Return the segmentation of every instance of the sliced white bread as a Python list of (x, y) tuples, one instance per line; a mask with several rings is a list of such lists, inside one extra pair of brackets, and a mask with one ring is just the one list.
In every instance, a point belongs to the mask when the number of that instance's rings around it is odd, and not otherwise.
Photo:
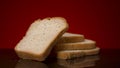
[(86, 53), (84, 54), (88, 56), (89, 55), (95, 55), (99, 53), (100, 49), (99, 47), (95, 47), (97, 48), (87, 50), (83, 50), (83, 52)]
[(92, 40), (85, 39), (84, 41), (80, 42), (70, 43), (66, 43), (56, 44), (54, 47), (54, 51), (68, 50), (78, 50), (83, 49), (81, 50), (88, 49), (92, 49), (96, 47), (96, 42)]
[(58, 44), (63, 43), (71, 43), (84, 41), (84, 35), (80, 34), (69, 33), (67, 32), (63, 34), (63, 35), (58, 42)]
[(77, 58), (82, 56), (91, 55), (95, 55), (99, 53), (100, 49), (99, 47), (95, 47), (97, 48), (86, 50), (69, 50), (57, 51), (56, 53), (56, 57), (59, 59), (68, 59)]
[(20, 42), (16, 45), (15, 50), (17, 54), (20, 58), (26, 59), (30, 59), (40, 61), (44, 61), (45, 59), (49, 54), (52, 48), (56, 43), (60, 37), (64, 34), (68, 27), (68, 24), (67, 24), (65, 19), (60, 17), (55, 17), (51, 18), (46, 18), (42, 20), (37, 19), (39, 20), (37, 20), (33, 23), (31, 25), (26, 33), (26, 34)]
[(56, 58), (61, 59), (69, 59), (76, 58), (84, 56), (84, 52), (79, 50), (65, 50), (61, 51), (58, 51), (56, 54)]

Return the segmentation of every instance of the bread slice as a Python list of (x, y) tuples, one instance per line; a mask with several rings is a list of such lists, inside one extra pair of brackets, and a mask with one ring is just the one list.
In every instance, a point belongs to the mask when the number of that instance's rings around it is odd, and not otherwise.
[(68, 50), (76, 50), (83, 49), (81, 50), (88, 49), (92, 49), (96, 47), (96, 42), (92, 40), (85, 39), (83, 42), (70, 43), (66, 43), (56, 44), (54, 47), (54, 51)]
[(84, 35), (80, 34), (75, 34), (66, 32), (64, 35), (63, 33), (63, 35), (60, 39), (58, 43), (58, 44), (63, 43), (71, 43), (84, 41)]
[(58, 51), (56, 54), (56, 58), (61, 59), (69, 59), (76, 58), (84, 56), (84, 52), (79, 50), (65, 50), (61, 51)]
[(45, 59), (49, 54), (52, 48), (57, 41), (59, 38), (60, 40), (60, 37), (64, 34), (68, 27), (68, 24), (67, 24), (65, 19), (61, 17), (54, 17), (52, 18), (46, 18), (42, 20), (39, 19), (37, 20), (33, 23), (31, 25), (26, 33), (26, 34), (20, 42), (16, 45), (15, 50), (17, 54), (20, 58), (27, 59), (37, 60), (40, 61), (44, 61)]
[(95, 47), (97, 48), (87, 50), (83, 50), (83, 51), (85, 54), (86, 55), (95, 55), (99, 53), (100, 49), (99, 47)]
[(100, 49), (99, 47), (95, 47), (97, 48), (86, 50), (69, 50), (57, 51), (56, 53), (56, 57), (59, 59), (69, 59), (81, 57), (81, 56), (92, 55), (98, 54)]

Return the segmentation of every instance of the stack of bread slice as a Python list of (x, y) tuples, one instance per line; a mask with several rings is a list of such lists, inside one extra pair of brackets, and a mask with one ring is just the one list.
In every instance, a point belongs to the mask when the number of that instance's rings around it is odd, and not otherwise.
[(87, 55), (93, 55), (98, 53), (99, 52), (99, 48), (95, 46), (96, 42), (91, 40), (86, 39), (85, 40), (83, 35), (77, 34), (65, 33), (68, 29), (68, 24), (66, 20), (64, 18), (60, 17), (54, 17), (50, 18), (51, 17), (40, 20), (42, 19), (39, 19), (35, 21), (35, 22), (31, 24), (28, 30), (25, 35), (15, 47), (15, 51), (20, 58), (27, 59), (35, 60), (40, 61), (44, 61), (48, 56), (49, 55), (50, 55), (52, 49), (54, 51), (57, 56), (56, 57), (60, 59), (69, 59), (82, 56)]
[(52, 52), (55, 52), (52, 54), (56, 54), (56, 57), (60, 59), (70, 59), (79, 57), (83, 56), (92, 55), (98, 54), (100, 49), (99, 47), (96, 47), (96, 42), (92, 40), (88, 39), (85, 39), (84, 35), (80, 34), (66, 33), (64, 33), (60, 40), (58, 42), (54, 47)]

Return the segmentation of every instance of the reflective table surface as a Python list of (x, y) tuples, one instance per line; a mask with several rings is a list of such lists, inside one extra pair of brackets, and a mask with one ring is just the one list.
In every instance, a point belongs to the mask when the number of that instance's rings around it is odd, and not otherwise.
[(120, 50), (110, 49), (101, 49), (100, 53), (99, 55), (89, 56), (84, 57), (80, 58), (77, 58), (69, 60), (63, 60), (52, 58), (47, 58), (46, 61), (42, 62), (35, 61), (29, 60), (24, 60), (19, 58), (14, 51), (15, 50), (9, 49), (0, 49), (0, 66), (1, 66), (0, 68), (120, 68)]

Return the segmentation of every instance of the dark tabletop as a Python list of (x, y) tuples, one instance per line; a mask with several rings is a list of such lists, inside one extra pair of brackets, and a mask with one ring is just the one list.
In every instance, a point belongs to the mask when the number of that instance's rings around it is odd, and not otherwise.
[(120, 50), (110, 49), (101, 49), (100, 53), (99, 55), (89, 56), (84, 57), (80, 58), (73, 59), (69, 60), (62, 60), (58, 59), (60, 60), (53, 58), (47, 58), (47, 60), (43, 62), (39, 62), (30, 60), (25, 60), (18, 58), (15, 52), (13, 51), (15, 50), (9, 49), (0, 49), (0, 66), (1, 66), (0, 68), (120, 68)]

